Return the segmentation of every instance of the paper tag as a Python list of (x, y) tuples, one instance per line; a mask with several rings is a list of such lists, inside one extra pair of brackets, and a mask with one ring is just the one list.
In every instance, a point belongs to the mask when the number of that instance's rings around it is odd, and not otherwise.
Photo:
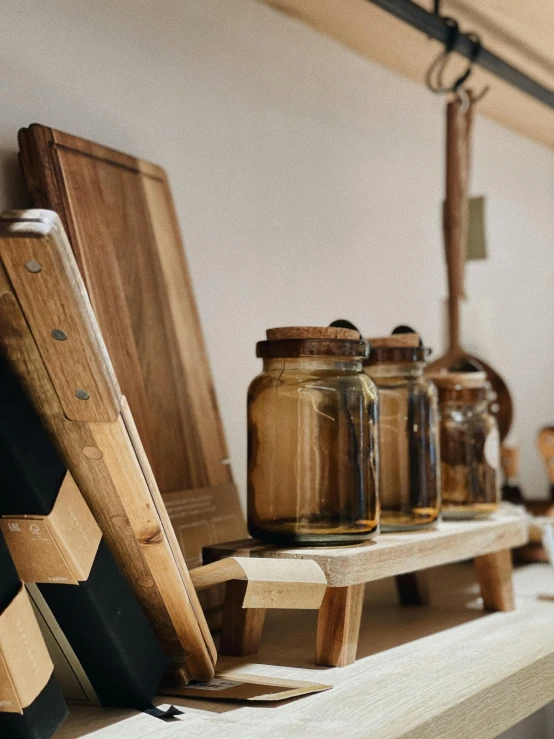
[(217, 701), (227, 700), (236, 701), (272, 702), (285, 700), (330, 689), (329, 685), (277, 678), (271, 678), (252, 674), (227, 672), (215, 676), (209, 683), (196, 683), (170, 688), (160, 688), (159, 693), (163, 695), (207, 699)]
[(46, 685), (53, 671), (53, 665), (43, 639), (26, 590), (22, 587), (18, 594), (0, 616), (0, 712), (20, 713), (33, 702)]
[(71, 475), (67, 472), (51, 513), (46, 516), (11, 516), (0, 519), (0, 527), (19, 575), (23, 582), (71, 584), (75, 585), (87, 579), (95, 559), (102, 534), (97, 524)]

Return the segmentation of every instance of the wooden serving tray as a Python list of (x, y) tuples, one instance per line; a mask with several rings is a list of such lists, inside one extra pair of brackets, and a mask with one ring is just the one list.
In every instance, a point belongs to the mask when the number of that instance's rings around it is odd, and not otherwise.
[[(325, 665), (347, 665), (355, 660), (365, 583), (389, 577), (396, 576), (401, 603), (418, 604), (428, 602), (423, 581), (414, 574), (433, 567), (474, 558), (485, 609), (505, 611), (514, 609), (511, 573), (511, 550), (528, 542), (528, 525), (521, 517), (498, 516), (484, 521), (441, 522), (436, 529), (414, 532), (382, 534), (375, 539), (359, 545), (350, 547), (281, 549), (264, 545), (252, 539), (205, 548), (205, 561), (212, 561), (231, 555), (267, 558), (312, 560), (320, 566), (327, 578), (328, 588), (319, 613), (315, 663)], [(229, 616), (224, 622), (220, 649), (220, 653), (239, 656), (256, 653), (263, 626), (263, 611), (245, 613), (239, 610), (231, 617), (230, 604), (226, 604)]]

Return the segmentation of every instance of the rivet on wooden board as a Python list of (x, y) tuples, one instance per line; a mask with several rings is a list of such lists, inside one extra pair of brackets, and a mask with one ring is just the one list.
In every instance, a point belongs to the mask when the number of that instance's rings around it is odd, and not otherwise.
[(82, 400), (86, 400), (89, 399), (90, 395), (89, 394), (86, 390), (82, 389), (78, 389), (75, 391), (75, 395), (78, 399)]
[(96, 447), (88, 447), (88, 446), (83, 449), (83, 453), (87, 458), (92, 459), (102, 459), (103, 455), (102, 451)]
[(34, 273), (40, 273), (42, 268), (41, 265), (38, 261), (34, 260), (30, 260), (25, 263), (25, 267), (29, 272)]
[(67, 339), (67, 334), (62, 330), (58, 329), (54, 329), (51, 331), (51, 335), (55, 340), (59, 341), (63, 341)]

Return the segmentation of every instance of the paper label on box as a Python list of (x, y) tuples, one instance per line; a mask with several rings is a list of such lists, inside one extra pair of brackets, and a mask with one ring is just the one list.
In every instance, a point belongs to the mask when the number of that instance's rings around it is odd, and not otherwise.
[(101, 531), (69, 472), (67, 472), (51, 513), (47, 516), (12, 516), (0, 518), (0, 525), (18, 573), (23, 582), (74, 584), (86, 580), (93, 565), (101, 538)]
[(0, 712), (20, 713), (33, 702), (46, 685), (53, 671), (53, 665), (39, 628), (26, 590), (22, 587), (18, 594), (0, 616)]

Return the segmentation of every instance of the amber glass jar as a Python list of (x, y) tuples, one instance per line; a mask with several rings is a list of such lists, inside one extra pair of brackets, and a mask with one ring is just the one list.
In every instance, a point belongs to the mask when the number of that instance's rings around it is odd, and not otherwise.
[(388, 337), (369, 340), (371, 352), (363, 367), (377, 385), (379, 400), (379, 433), (380, 461), (379, 484), (381, 511), (380, 522), (382, 531), (414, 530), (431, 526), (440, 516), (440, 467), (438, 455), (438, 401), (436, 387), (423, 373), (427, 351), (420, 346), (418, 334), (398, 334)]
[(377, 394), (374, 384), (363, 372), (362, 361), (367, 352), (367, 345), (354, 330), (339, 328), (286, 328), (267, 330), (268, 340), (257, 343), (257, 356), (263, 358), (263, 373), (253, 380), (248, 391), (248, 527), (251, 535), (264, 541), (285, 545), (321, 545), (356, 543), (371, 537), (378, 530), (377, 453)]
[(484, 372), (451, 372), (432, 376), (439, 392), (441, 468), (443, 517), (461, 519), (486, 518), (497, 509), (500, 501), (500, 476), (499, 472), (500, 446), (499, 434), (495, 418), (488, 410), (490, 387)]

